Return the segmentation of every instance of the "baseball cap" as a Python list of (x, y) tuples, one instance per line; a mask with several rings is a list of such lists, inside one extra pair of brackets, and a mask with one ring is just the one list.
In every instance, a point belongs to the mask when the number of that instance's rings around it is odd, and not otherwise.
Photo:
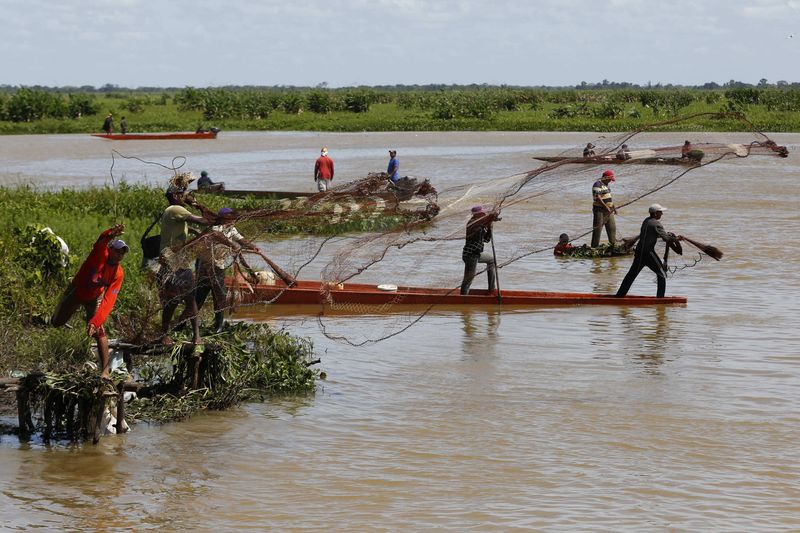
[(218, 215), (221, 216), (228, 215), (233, 213), (233, 209), (232, 209), (228, 207), (223, 207), (218, 211)]
[(667, 211), (667, 208), (657, 203), (653, 204), (649, 207), (649, 212), (652, 214), (656, 212), (663, 212)]
[(607, 178), (611, 180), (611, 181), (615, 181), (615, 176), (612, 170), (605, 170), (602, 174), (602, 178)]
[(479, 205), (476, 205), (471, 208), (471, 212), (474, 213), (481, 213), (484, 211), (483, 206)]
[(116, 240), (112, 240), (109, 244), (109, 248), (117, 250), (124, 250), (126, 252), (130, 251), (128, 246), (123, 240), (119, 239), (114, 239)]

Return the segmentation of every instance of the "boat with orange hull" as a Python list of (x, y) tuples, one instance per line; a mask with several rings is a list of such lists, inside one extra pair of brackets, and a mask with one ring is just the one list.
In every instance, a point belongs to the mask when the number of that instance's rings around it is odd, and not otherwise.
[(194, 139), (216, 139), (218, 131), (208, 131), (206, 132), (189, 132), (145, 133), (109, 134), (92, 134), (92, 136), (109, 140), (171, 140)]
[[(242, 302), (251, 304), (262, 303), (293, 305), (312, 305), (336, 308), (340, 306), (355, 305), (383, 306), (404, 305), (430, 306), (434, 305), (453, 306), (529, 306), (534, 307), (590, 305), (640, 306), (686, 304), (688, 298), (681, 296), (658, 297), (630, 295), (623, 297), (605, 294), (510, 290), (504, 290), (499, 294), (482, 289), (472, 289), (469, 295), (461, 296), (459, 289), (408, 287), (389, 285), (375, 285), (351, 283), (335, 284), (326, 284), (320, 281), (298, 281), (290, 287), (277, 279), (274, 284), (262, 284), (250, 285), (251, 290), (241, 281), (237, 284), (242, 293)], [(227, 281), (229, 288), (236, 284), (230, 277)]]
[(633, 164), (664, 165), (695, 166), (701, 163), (695, 159), (676, 157), (641, 157), (626, 159), (619, 159), (613, 156), (576, 157), (558, 156), (536, 156), (532, 159), (552, 163), (565, 162), (576, 164)]

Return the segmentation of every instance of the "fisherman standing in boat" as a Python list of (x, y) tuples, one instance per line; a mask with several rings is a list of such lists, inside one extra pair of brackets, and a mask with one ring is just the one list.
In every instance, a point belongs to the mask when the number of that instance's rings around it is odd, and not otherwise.
[(396, 156), (397, 153), (396, 150), (389, 150), (389, 156), (390, 158), (387, 169), (387, 174), (392, 183), (396, 183), (400, 179), (399, 172), (400, 165), (399, 161)]
[(334, 177), (334, 163), (332, 159), (328, 154), (328, 149), (324, 146), (321, 150), (320, 155), (315, 162), (314, 177), (319, 192), (325, 192), (329, 189), (330, 183)]
[(111, 112), (110, 111), (104, 120), (102, 128), (104, 132), (108, 135), (112, 134), (113, 128), (113, 117)]
[(683, 239), (665, 231), (660, 221), (662, 214), (667, 209), (659, 204), (654, 204), (649, 207), (649, 215), (642, 224), (633, 262), (616, 294), (617, 298), (626, 296), (631, 286), (642, 269), (646, 266), (652, 270), (657, 276), (657, 297), (661, 298), (665, 296), (666, 282), (666, 274), (664, 265), (654, 250), (659, 238), (668, 243)]
[(594, 157), (596, 154), (594, 150), (595, 146), (591, 143), (587, 143), (587, 144), (583, 151), (583, 157), (585, 158)]
[(616, 242), (616, 232), (615, 215), (616, 211), (611, 194), (609, 183), (615, 181), (615, 176), (612, 170), (605, 170), (599, 180), (594, 183), (592, 187), (593, 203), (593, 229), (592, 234), (591, 247), (595, 248), (599, 245), (601, 232), (604, 226), (606, 230), (609, 242), (613, 246)]
[(109, 350), (108, 339), (103, 326), (114, 306), (124, 278), (124, 272), (120, 263), (130, 248), (125, 242), (116, 238), (124, 232), (124, 225), (118, 224), (101, 233), (88, 256), (64, 293), (51, 318), (51, 325), (58, 327), (65, 325), (79, 308), (83, 307), (87, 322), (87, 335), (96, 339), (102, 378), (109, 378)]
[(495, 290), (496, 282), (496, 266), (494, 256), (488, 252), (484, 253), (484, 244), (492, 241), (492, 225), (494, 221), (499, 220), (496, 213), (486, 213), (482, 206), (478, 205), (471, 208), (472, 215), (466, 226), (466, 235), (465, 244), (462, 251), (462, 259), (465, 265), (463, 278), (460, 291), (461, 296), (469, 294), (470, 287), (475, 276), (478, 263), (483, 263), (487, 265), (488, 289), (490, 293)]
[(628, 160), (631, 158), (630, 151), (627, 144), (623, 144), (620, 148), (616, 154), (616, 159), (619, 160)]

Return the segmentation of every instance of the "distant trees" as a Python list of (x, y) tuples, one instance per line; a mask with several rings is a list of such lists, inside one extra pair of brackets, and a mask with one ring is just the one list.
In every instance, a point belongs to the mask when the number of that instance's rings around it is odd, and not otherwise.
[(131, 113), (152, 112), (159, 114), (164, 111), (152, 108), (173, 103), (181, 113), (201, 114), (205, 121), (245, 120), (250, 121), (266, 120), (274, 113), (296, 114), (367, 113), (375, 106), (396, 105), (389, 113), (406, 112), (414, 115), (415, 125), (428, 119), (436, 121), (436, 127), (447, 128), (446, 121), (504, 120), (509, 113), (527, 113), (526, 121), (533, 120), (532, 111), (554, 121), (576, 119), (585, 122), (602, 122), (635, 119), (661, 119), (697, 111), (745, 112), (755, 105), (768, 112), (800, 112), (800, 84), (780, 80), (773, 85), (763, 78), (755, 85), (731, 80), (722, 85), (710, 83), (691, 89), (686, 87), (654, 85), (647, 87), (604, 80), (598, 84), (581, 83), (579, 87), (556, 88), (474, 85), (443, 85), (328, 88), (324, 83), (312, 88), (283, 87), (243, 87), (205, 88), (186, 87), (168, 92), (154, 87), (148, 92), (138, 90), (129, 92), (110, 83), (102, 87), (104, 92), (75, 90), (70, 92), (40, 87), (18, 87), (0, 86), (0, 121), (29, 122), (44, 119), (77, 119), (111, 109), (123, 109)]
[(75, 119), (87, 115), (94, 115), (98, 113), (99, 107), (94, 97), (86, 94), (69, 94), (66, 99), (62, 95), (37, 89), (21, 88), (12, 95), (0, 101), (0, 118), (14, 122), (29, 122), (46, 118), (52, 118), (56, 119), (71, 118)]

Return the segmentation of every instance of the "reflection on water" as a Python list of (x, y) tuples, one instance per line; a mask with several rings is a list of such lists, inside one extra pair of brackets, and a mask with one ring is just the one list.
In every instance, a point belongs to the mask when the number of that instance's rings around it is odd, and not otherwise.
[(658, 373), (667, 355), (667, 346), (674, 337), (680, 335), (680, 331), (670, 327), (667, 306), (658, 306), (645, 311), (645, 316), (634, 316), (629, 309), (623, 308), (619, 310), (619, 320), (623, 327), (623, 335), (639, 340), (638, 350), (631, 351), (628, 355), (633, 363), (641, 366), (645, 372)]
[(622, 257), (585, 259), (586, 262), (591, 262), (589, 268), (593, 278), (592, 288), (591, 292), (598, 294), (615, 294), (618, 287), (620, 275), (620, 271), (626, 272), (633, 257)]
[[(726, 252), (722, 262), (703, 261), (668, 278), (667, 293), (688, 295), (687, 306), (627, 307), (572, 307), (502, 310), (434, 309), (406, 332), (358, 349), (323, 337), (314, 316), (299, 309), (249, 309), (239, 315), (310, 337), (329, 377), (312, 397), (274, 399), (165, 426), (136, 425), (130, 434), (103, 439), (98, 446), (49, 447), (5, 437), (0, 440), (0, 523), (8, 529), (325, 530), (344, 531), (667, 530), (786, 531), (800, 529), (800, 450), (798, 446), (800, 359), (796, 335), (800, 272), (785, 255), (800, 245), (796, 199), (797, 157), (704, 169), (660, 192), (656, 201), (670, 207), (667, 228), (706, 239)], [(339, 149), (343, 177), (385, 166), (385, 145), (405, 147), (403, 165), (442, 180), (509, 175), (530, 164), (530, 152), (550, 153), (585, 144), (585, 133), (522, 133), (384, 134), (229, 134), (221, 143), (180, 145), (192, 162), (220, 162), (236, 184), (260, 186), (267, 170), (284, 169), (271, 188), (288, 188), (299, 179), (308, 184), (308, 164), (322, 144)], [(9, 173), (24, 170), (52, 183), (85, 183), (80, 167), (106, 174), (106, 153), (74, 136), (0, 138), (0, 153)], [(608, 293), (615, 292), (632, 259), (561, 260), (538, 253), (501, 270), (502, 287)], [(409, 313), (378, 318), (343, 314), (324, 317), (329, 329), (377, 338), (409, 323)], [(431, 281), (461, 279), (460, 242), (425, 258)], [(394, 255), (376, 283), (419, 266), (414, 261)], [(503, 240), (536, 227), (532, 220), (503, 220)], [(641, 221), (632, 205), (618, 222), (620, 234), (635, 233)], [(655, 294), (654, 275), (643, 270), (632, 293)], [(173, 146), (142, 147), (140, 155), (164, 157), (177, 149)], [(574, 204), (555, 206), (546, 216), (574, 216)], [(686, 134), (654, 135), (661, 144), (681, 144)], [(719, 191), (733, 190), (749, 202), (729, 203)], [(800, 135), (785, 136), (794, 150)]]
[(481, 354), (494, 355), (497, 344), (497, 335), (501, 320), (501, 313), (489, 310), (485, 311), (477, 312), (470, 310), (461, 311), (461, 315), (463, 322), (463, 329), (464, 335), (462, 343), (462, 349), (465, 354), (472, 356), (477, 356)]

